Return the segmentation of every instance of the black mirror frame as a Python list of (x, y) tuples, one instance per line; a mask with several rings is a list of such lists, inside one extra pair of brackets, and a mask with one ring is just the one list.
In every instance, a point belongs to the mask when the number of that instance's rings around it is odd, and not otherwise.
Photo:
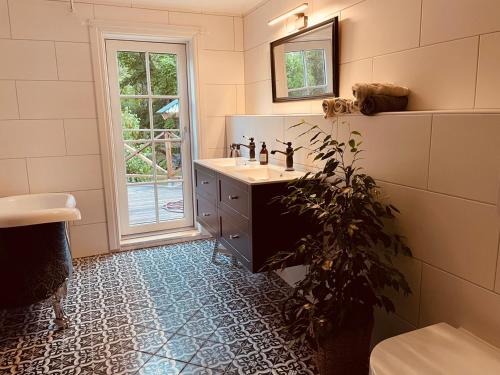
[[(332, 97), (339, 97), (339, 53), (340, 55), (339, 46), (339, 20), (337, 15), (336, 17), (299, 31), (270, 43), (271, 68), (272, 91), (273, 103), (307, 100), (312, 100), (321, 98)], [(284, 43), (302, 34), (324, 26), (328, 24), (332, 24), (332, 67), (333, 71), (332, 74), (334, 82), (333, 83), (333, 93), (305, 97), (281, 98), (276, 97), (275, 64), (274, 47)]]

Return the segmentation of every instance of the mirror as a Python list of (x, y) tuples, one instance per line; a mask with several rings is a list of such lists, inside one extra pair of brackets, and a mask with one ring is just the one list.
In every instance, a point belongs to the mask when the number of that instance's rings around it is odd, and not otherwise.
[(273, 102), (280, 102), (313, 99), (327, 97), (337, 97), (339, 93), (339, 52), (338, 29), (338, 16), (332, 19), (300, 31), (271, 43), (271, 65)]

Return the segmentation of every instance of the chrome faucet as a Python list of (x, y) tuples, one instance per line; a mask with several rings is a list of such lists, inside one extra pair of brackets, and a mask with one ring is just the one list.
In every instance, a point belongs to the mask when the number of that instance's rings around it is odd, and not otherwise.
[(285, 155), (286, 157), (286, 171), (294, 171), (293, 162), (294, 149), (292, 147), (292, 142), (284, 142), (277, 139), (276, 140), (276, 141), (283, 144), (287, 146), (285, 152), (277, 150), (272, 150), (271, 153), (273, 155), (277, 153), (277, 152)]
[(232, 158), (237, 158), (241, 156), (240, 147), (240, 145), (234, 143), (230, 145), (230, 153), (229, 157)]
[[(249, 156), (250, 154), (249, 160), (251, 161), (255, 161), (256, 159), (256, 153), (255, 151), (256, 147), (253, 136), (249, 138), (249, 142), (250, 141), (248, 145), (244, 144), (237, 144), (237, 146), (241, 146), (245, 147), (249, 149)], [(248, 138), (244, 136), (243, 136), (243, 138)]]

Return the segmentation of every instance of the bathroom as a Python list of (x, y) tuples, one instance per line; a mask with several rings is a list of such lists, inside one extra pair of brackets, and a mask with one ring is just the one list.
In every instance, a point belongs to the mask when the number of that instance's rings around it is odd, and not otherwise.
[[(500, 121), (500, 2), (491, 0), (0, 0), (0, 299), (0, 374), (373, 374), (500, 374)], [(336, 207), (317, 183), (336, 156), (317, 159), (309, 152), (323, 143), (350, 154), (360, 150), (357, 173), (371, 176), (377, 188), (367, 190), (369, 205), (392, 204), (399, 210), (374, 216), (379, 240), (392, 233), (396, 255), (386, 274), (369, 274), (382, 285), (368, 317), (354, 317), (351, 330), (332, 329), (325, 337), (315, 324), (326, 319), (340, 325), (334, 310), (324, 308), (304, 280), (318, 282), (308, 261), (321, 259), (321, 250), (301, 258), (298, 251), (307, 251), (339, 229), (329, 225), (337, 215)], [(313, 33), (324, 31), (328, 41), (318, 66), (325, 84), (310, 84), (303, 53), (296, 75), (285, 77), (279, 52), (294, 40), (319, 44)], [(319, 204), (307, 206), (310, 214), (329, 205), (328, 225), (315, 226), (285, 198), (291, 180)], [(403, 95), (384, 94), (395, 107), (364, 115), (355, 86), (374, 89), (372, 83), (381, 83), (386, 90), (403, 89)], [(301, 314), (309, 314), (314, 333), (304, 330), (304, 320), (295, 319), (293, 329), (284, 321), (282, 312), (294, 290), (302, 292)], [(270, 261), (285, 250), (297, 257), (282, 269)], [(330, 276), (336, 263), (329, 259), (315, 265)], [(283, 94), (282, 83), (300, 77), (302, 83)], [(352, 241), (352, 245), (373, 256), (380, 253)], [(340, 112), (330, 111), (332, 103), (348, 103)], [(343, 337), (342, 332), (359, 332), (365, 327), (366, 335)], [(372, 181), (358, 175), (360, 189)], [(360, 231), (361, 221), (345, 230)], [(40, 270), (40, 263), (57, 262)]]

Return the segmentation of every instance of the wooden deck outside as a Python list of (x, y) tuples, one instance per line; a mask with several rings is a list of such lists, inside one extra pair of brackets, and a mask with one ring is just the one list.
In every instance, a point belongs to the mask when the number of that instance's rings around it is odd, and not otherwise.
[[(130, 225), (148, 224), (156, 222), (155, 200), (154, 189), (153, 185), (130, 185), (128, 189), (129, 221)], [(183, 207), (183, 198), (182, 183), (174, 183), (169, 186), (163, 185), (158, 185), (159, 211), (159, 217), (161, 222), (184, 218)]]

